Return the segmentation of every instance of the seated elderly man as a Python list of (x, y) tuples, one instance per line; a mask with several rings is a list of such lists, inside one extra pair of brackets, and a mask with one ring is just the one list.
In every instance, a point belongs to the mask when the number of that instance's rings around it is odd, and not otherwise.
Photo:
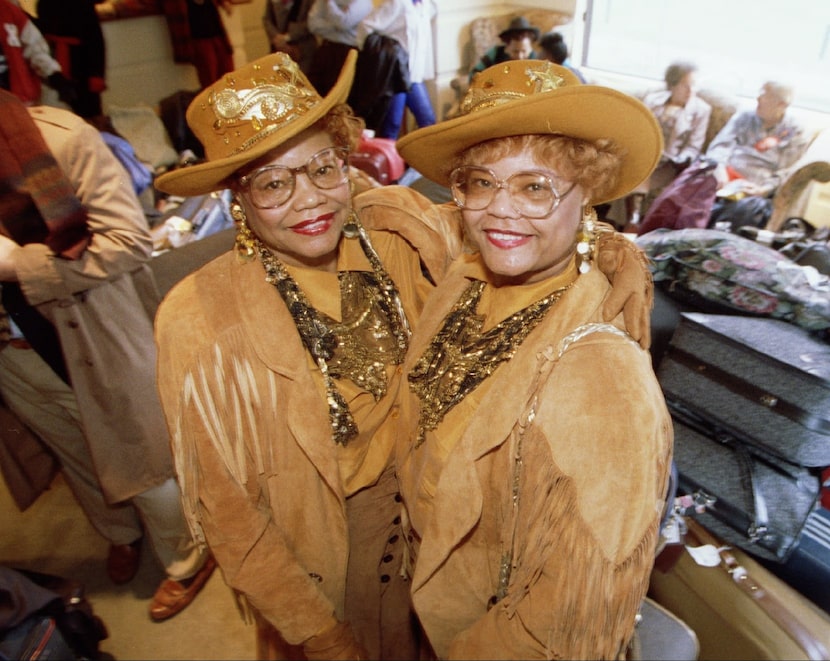
[(756, 109), (736, 113), (712, 141), (705, 155), (719, 164), (714, 173), (718, 180), (718, 200), (712, 214), (712, 222), (729, 221), (733, 229), (744, 224), (764, 225), (769, 216), (772, 196), (785, 177), (787, 171), (803, 154), (807, 145), (802, 129), (787, 112), (793, 97), (792, 87), (771, 81), (764, 84), (758, 97)]

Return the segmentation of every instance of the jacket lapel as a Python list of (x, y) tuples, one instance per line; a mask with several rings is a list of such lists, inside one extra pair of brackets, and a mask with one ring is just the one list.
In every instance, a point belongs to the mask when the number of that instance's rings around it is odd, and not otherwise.
[(234, 289), (238, 294), (239, 312), (247, 335), (260, 359), (268, 369), (293, 382), (291, 386), (284, 389), (288, 397), (278, 405), (284, 409), (288, 426), (293, 436), (334, 492), (342, 497), (343, 492), (332, 437), (326, 400), (309, 367), (307, 351), (302, 343), (293, 320), (276, 288), (265, 281), (264, 269), (258, 261), (232, 268)]

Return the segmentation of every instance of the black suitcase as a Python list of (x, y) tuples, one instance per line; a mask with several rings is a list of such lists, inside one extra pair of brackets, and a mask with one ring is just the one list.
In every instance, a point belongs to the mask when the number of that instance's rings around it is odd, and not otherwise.
[(830, 346), (807, 331), (787, 322), (765, 318), (683, 312), (657, 373), (675, 423), (675, 455), (679, 476), (679, 493), (691, 495), (693, 503), (685, 503), (701, 522), (726, 540), (766, 560), (786, 563), (797, 547), (808, 518), (817, 506), (820, 485), (819, 468), (830, 464)]
[(710, 420), (745, 442), (791, 463), (812, 467), (830, 466), (830, 345), (798, 326), (777, 319), (695, 313), (683, 313), (668, 350), (658, 368), (658, 378), (667, 398), (679, 402), (699, 416)]
[(803, 532), (811, 515), (818, 506), (820, 479), (816, 470), (790, 463), (743, 442), (708, 420), (698, 417), (675, 400), (667, 400), (674, 422), (674, 458), (678, 471), (678, 492), (684, 514), (691, 515), (718, 536), (764, 560), (785, 564), (793, 556), (803, 537)]

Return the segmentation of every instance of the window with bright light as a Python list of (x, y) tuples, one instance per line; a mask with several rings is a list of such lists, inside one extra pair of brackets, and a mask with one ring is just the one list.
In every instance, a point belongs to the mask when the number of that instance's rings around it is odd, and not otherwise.
[(796, 91), (794, 105), (812, 110), (830, 113), (830, 0), (684, 0), (587, 0), (587, 15), (583, 65), (593, 69), (660, 80), (667, 65), (676, 60), (692, 61), (698, 66), (697, 78), (703, 85), (741, 96), (754, 97), (763, 82), (773, 80), (792, 85)]

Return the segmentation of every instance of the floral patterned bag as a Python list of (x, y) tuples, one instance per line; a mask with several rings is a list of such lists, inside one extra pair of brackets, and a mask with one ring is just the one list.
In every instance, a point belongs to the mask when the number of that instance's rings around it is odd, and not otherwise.
[(812, 267), (798, 265), (782, 253), (738, 235), (711, 229), (694, 229), (672, 230), (660, 229), (637, 237), (636, 242), (650, 258), (654, 282), (674, 297), (710, 313), (741, 314), (770, 317), (785, 320), (812, 331), (823, 331), (830, 328), (830, 279)]

